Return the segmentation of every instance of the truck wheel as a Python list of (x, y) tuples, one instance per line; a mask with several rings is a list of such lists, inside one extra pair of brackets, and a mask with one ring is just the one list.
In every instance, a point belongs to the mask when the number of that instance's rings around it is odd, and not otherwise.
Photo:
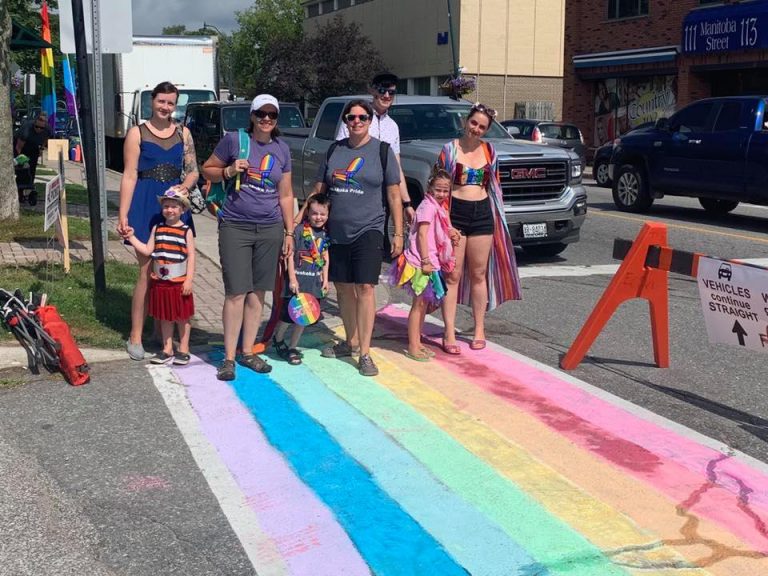
[(567, 244), (563, 243), (553, 243), (551, 244), (533, 245), (523, 246), (523, 249), (526, 254), (536, 257), (553, 257), (561, 253), (567, 248)]
[(593, 166), (593, 171), (595, 180), (598, 186), (605, 187), (611, 187), (611, 181), (608, 174), (608, 167), (607, 163), (603, 162), (599, 162)]
[(708, 212), (713, 214), (722, 215), (730, 212), (736, 208), (739, 203), (738, 201), (722, 200), (707, 198), (699, 198), (699, 201), (702, 207)]
[(647, 182), (644, 173), (633, 165), (628, 164), (620, 167), (613, 184), (613, 200), (618, 209), (622, 211), (639, 213), (647, 211), (653, 203), (653, 199), (649, 195)]

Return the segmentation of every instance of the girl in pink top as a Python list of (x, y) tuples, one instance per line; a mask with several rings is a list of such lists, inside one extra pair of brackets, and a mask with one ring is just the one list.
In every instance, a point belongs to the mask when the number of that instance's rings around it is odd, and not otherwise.
[(414, 221), (409, 237), (409, 246), (391, 268), (390, 283), (404, 288), (414, 297), (408, 320), (408, 333), (409, 345), (405, 355), (416, 361), (428, 361), (433, 354), (421, 345), (421, 334), (426, 313), (437, 308), (445, 294), (445, 284), (442, 274), (452, 271), (455, 265), (453, 246), (458, 240), (458, 232), (451, 227), (447, 204), (451, 189), (450, 173), (438, 168), (429, 179), (427, 193), (416, 211)]

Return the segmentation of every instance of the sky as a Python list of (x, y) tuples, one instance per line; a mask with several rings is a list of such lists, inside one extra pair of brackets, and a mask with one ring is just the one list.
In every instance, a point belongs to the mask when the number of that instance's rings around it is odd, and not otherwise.
[(189, 29), (196, 29), (202, 27), (203, 22), (217, 26), (223, 33), (229, 33), (236, 27), (235, 12), (245, 10), (253, 6), (254, 0), (161, 0), (132, 0), (133, 20), (133, 35), (160, 35), (163, 27), (178, 24), (184, 24)]

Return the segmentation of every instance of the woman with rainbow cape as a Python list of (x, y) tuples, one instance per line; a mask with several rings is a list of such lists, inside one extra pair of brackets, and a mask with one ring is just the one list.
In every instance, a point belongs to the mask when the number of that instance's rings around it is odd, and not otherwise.
[(463, 136), (444, 145), (436, 165), (451, 174), (453, 184), (450, 200), (450, 222), (462, 235), (455, 249), (456, 266), (453, 272), (446, 275), (447, 292), (442, 304), (445, 329), (442, 347), (446, 353), (454, 355), (462, 354), (456, 341), (455, 320), (458, 303), (472, 306), (474, 329), (470, 350), (480, 350), (486, 347), (485, 312), (494, 309), (507, 300), (521, 300), (521, 287), (511, 239), (504, 214), (503, 196), (498, 174), (498, 160), (495, 150), (491, 144), (482, 140), (494, 119), (495, 111), (477, 102), (466, 117)]

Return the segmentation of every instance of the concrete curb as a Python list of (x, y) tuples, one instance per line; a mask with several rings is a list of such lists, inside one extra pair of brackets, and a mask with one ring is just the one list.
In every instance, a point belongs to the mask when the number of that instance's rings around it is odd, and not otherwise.
[[(0, 344), (0, 370), (11, 368), (27, 368), (27, 356), (25, 351), (20, 344), (16, 343)], [(128, 359), (126, 352), (122, 349), (118, 350), (101, 349), (93, 348), (81, 348), (82, 353), (88, 363), (92, 364), (117, 360)]]

